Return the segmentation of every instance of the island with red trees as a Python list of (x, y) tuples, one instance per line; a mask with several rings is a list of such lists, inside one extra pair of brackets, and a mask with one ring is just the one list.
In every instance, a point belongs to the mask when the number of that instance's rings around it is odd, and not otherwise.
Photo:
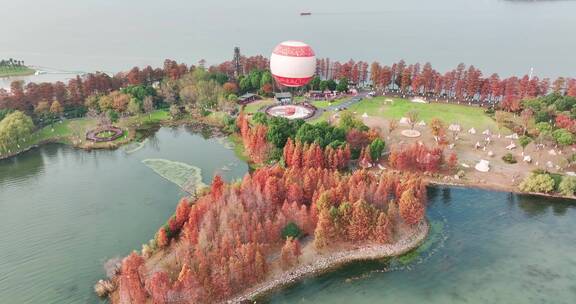
[[(215, 176), (210, 187), (193, 200), (185, 198), (180, 201), (175, 213), (140, 252), (135, 251), (123, 260), (114, 278), (96, 285), (102, 294), (108, 293), (112, 303), (197, 303), (238, 302), (249, 300), (299, 279), (352, 261), (397, 256), (412, 250), (424, 240), (428, 232), (428, 224), (425, 219), (426, 199), (426, 183), (419, 175), (393, 171), (381, 172), (358, 167), (351, 163), (351, 146), (345, 143), (339, 147), (323, 146), (319, 142), (306, 143), (299, 133), (294, 140), (290, 137), (285, 140), (282, 152), (284, 163), (266, 164), (266, 157), (274, 148), (265, 135), (267, 126), (261, 123), (250, 122), (242, 113), (236, 121), (248, 155), (260, 167), (239, 181), (225, 183), (219, 176)], [(365, 159), (370, 154), (363, 149), (360, 153)]]

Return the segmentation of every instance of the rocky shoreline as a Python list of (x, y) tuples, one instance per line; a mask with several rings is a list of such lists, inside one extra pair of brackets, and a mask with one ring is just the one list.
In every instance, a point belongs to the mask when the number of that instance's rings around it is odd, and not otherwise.
[(365, 260), (372, 260), (402, 255), (418, 247), (426, 238), (431, 227), (427, 221), (423, 221), (417, 225), (413, 232), (405, 236), (393, 244), (379, 245), (371, 245), (349, 250), (324, 255), (312, 263), (301, 265), (288, 272), (282, 273), (271, 278), (249, 289), (243, 293), (231, 299), (223, 303), (250, 303), (254, 301), (253, 299), (266, 295), (281, 288), (294, 283), (304, 278), (320, 274), (351, 262)]

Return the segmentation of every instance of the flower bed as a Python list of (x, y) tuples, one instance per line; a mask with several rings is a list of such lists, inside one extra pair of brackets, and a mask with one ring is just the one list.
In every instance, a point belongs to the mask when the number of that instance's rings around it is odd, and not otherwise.
[(296, 104), (284, 105), (274, 104), (269, 106), (265, 108), (265, 113), (271, 116), (284, 117), (290, 119), (307, 119), (313, 116), (317, 108), (311, 104), (305, 103)]
[(95, 142), (108, 142), (113, 141), (123, 136), (123, 130), (117, 127), (111, 126), (103, 127), (99, 128), (89, 131), (86, 135), (86, 139)]

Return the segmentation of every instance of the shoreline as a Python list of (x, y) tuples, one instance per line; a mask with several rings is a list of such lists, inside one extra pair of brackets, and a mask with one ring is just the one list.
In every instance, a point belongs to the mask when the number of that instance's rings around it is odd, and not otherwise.
[(319, 275), (352, 262), (368, 260), (373, 260), (399, 256), (417, 248), (422, 244), (428, 235), (430, 230), (430, 225), (426, 219), (416, 227), (414, 232), (402, 238), (393, 244), (364, 246), (358, 249), (352, 249), (322, 256), (314, 262), (305, 265), (301, 265), (288, 271), (277, 275), (247, 290), (231, 299), (221, 302), (222, 303), (242, 303), (253, 302), (255, 298), (263, 297), (306, 278)]
[(0, 78), (5, 78), (18, 77), (34, 75), (37, 71), (37, 70), (27, 67), (26, 66), (24, 70), (7, 72), (5, 73), (0, 72)]
[[(114, 141), (98, 143), (88, 142), (81, 144), (75, 144), (67, 141), (67, 137), (55, 137), (46, 139), (32, 144), (21, 150), (13, 152), (9, 154), (0, 155), (0, 161), (7, 160), (35, 149), (48, 144), (60, 144), (85, 151), (98, 150), (115, 150), (123, 146), (136, 141), (136, 136), (137, 128), (132, 128), (128, 127), (126, 130), (126, 138), (122, 137)], [(204, 121), (199, 122), (177, 121), (161, 121), (151, 128), (158, 127), (158, 128), (166, 127), (170, 128), (179, 127), (190, 127), (195, 129), (195, 131), (200, 133), (202, 128), (206, 127), (211, 128), (211, 132), (221, 136), (227, 136), (226, 132), (222, 130), (221, 126), (214, 125)]]
[(519, 195), (539, 196), (544, 197), (575, 200), (576, 196), (566, 196), (559, 193), (550, 193), (528, 192), (524, 192), (518, 189), (517, 187), (508, 185), (500, 186), (492, 184), (474, 184), (465, 182), (461, 183), (450, 182), (446, 181), (440, 181), (436, 179), (430, 178), (427, 181), (429, 185), (438, 186), (447, 186), (457, 188), (470, 188), (483, 190), (490, 191), (505, 192), (512, 193)]

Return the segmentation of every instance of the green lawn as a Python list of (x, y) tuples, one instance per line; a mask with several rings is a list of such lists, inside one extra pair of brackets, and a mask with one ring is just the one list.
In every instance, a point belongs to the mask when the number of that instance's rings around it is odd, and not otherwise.
[(148, 114), (141, 114), (134, 116), (129, 117), (120, 120), (119, 125), (122, 127), (139, 126), (145, 124), (150, 124), (159, 123), (162, 121), (170, 119), (170, 115), (168, 110), (160, 109), (152, 112)]
[(35, 70), (27, 67), (0, 67), (0, 77), (16, 76), (20, 76), (31, 75), (35, 73)]
[(96, 123), (95, 121), (88, 119), (82, 118), (80, 119), (73, 119), (47, 126), (37, 131), (27, 138), (21, 138), (19, 143), (4, 147), (0, 147), (0, 154), (25, 150), (31, 146), (48, 141), (64, 143), (69, 143), (72, 136), (83, 138), (85, 134), (85, 129), (89, 126)]
[(344, 101), (348, 99), (348, 97), (345, 98), (332, 100), (331, 104), (329, 101), (323, 100), (317, 101), (313, 101), (312, 104), (318, 108), (326, 108), (331, 105), (338, 105), (342, 103)]
[(267, 99), (260, 100), (247, 104), (244, 110), (244, 113), (248, 114), (252, 114), (255, 113), (261, 108), (265, 106), (271, 105), (271, 104), (275, 103), (274, 99), (269, 98)]
[[(397, 98), (378, 97), (370, 99), (366, 98), (356, 104), (350, 106), (349, 110), (356, 112), (358, 116), (366, 113), (370, 116), (378, 116), (388, 118), (400, 119), (401, 117), (405, 117), (408, 111), (415, 110), (419, 112), (419, 119), (428, 123), (433, 118), (438, 118), (448, 124), (453, 123), (457, 123), (461, 125), (465, 128), (473, 127), (477, 129), (481, 129), (490, 128), (494, 130), (498, 129), (497, 123), (491, 118), (484, 113), (484, 109), (475, 107), (454, 104), (432, 103), (427, 104), (421, 103), (415, 103), (405, 99)], [(393, 99), (394, 103), (384, 101), (388, 99)]]

